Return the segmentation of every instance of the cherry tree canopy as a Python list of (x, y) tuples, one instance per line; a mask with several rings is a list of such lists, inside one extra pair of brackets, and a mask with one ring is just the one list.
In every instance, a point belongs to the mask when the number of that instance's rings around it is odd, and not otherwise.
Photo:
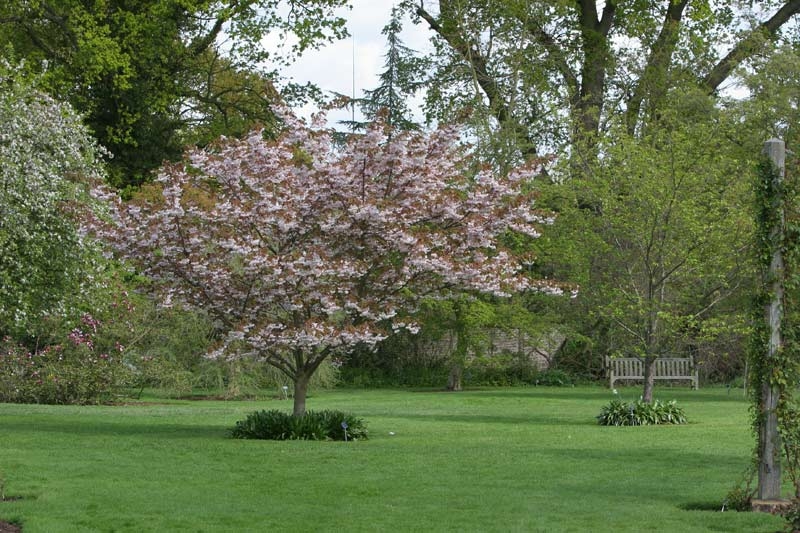
[(534, 239), (549, 216), (534, 210), (528, 184), (537, 170), (536, 164), (501, 176), (478, 166), (458, 140), (457, 128), (443, 128), (431, 134), (387, 131), (380, 123), (338, 145), (329, 131), (312, 128), (291, 116), (285, 116), (286, 132), (275, 141), (266, 141), (258, 130), (241, 140), (224, 139), (207, 150), (190, 150), (184, 162), (163, 167), (155, 184), (145, 188), (132, 203), (114, 203), (113, 223), (97, 226), (123, 256), (140, 266), (162, 291), (165, 302), (179, 301), (206, 310), (228, 333), (214, 356), (258, 356), (281, 370), (295, 382), (295, 415), (304, 413), (307, 381), (326, 356), (345, 353), (357, 344), (375, 345), (393, 328), (413, 328), (407, 313), (421, 297), (444, 296), (463, 290), (505, 295), (522, 290), (561, 291), (555, 284), (525, 276), (525, 265), (501, 244), (509, 231)]

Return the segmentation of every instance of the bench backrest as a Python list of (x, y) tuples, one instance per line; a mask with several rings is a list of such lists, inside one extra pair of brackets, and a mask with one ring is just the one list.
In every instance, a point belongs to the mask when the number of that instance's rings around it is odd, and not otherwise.
[(658, 358), (655, 363), (655, 374), (662, 377), (681, 376), (683, 377), (692, 375), (694, 370), (693, 360), (690, 358)]
[[(692, 357), (686, 358), (659, 358), (655, 360), (654, 373), (654, 379), (690, 379), (696, 389), (698, 385), (698, 373)], [(612, 358), (606, 355), (605, 360), (609, 375), (611, 388), (617, 379), (644, 379), (644, 369), (643, 360), (636, 358)]]

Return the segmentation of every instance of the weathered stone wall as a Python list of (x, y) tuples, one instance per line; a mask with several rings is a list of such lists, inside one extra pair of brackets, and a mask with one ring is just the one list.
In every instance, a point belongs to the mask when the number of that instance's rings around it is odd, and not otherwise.
[[(503, 354), (521, 355), (526, 356), (541, 370), (549, 368), (553, 357), (564, 340), (564, 335), (555, 330), (539, 336), (534, 337), (520, 330), (506, 330), (496, 328), (487, 330), (485, 340), (478, 351), (483, 355), (490, 357)], [(448, 358), (455, 350), (457, 338), (457, 334), (451, 330), (440, 339), (435, 341), (424, 341), (419, 348), (422, 353), (435, 360)]]

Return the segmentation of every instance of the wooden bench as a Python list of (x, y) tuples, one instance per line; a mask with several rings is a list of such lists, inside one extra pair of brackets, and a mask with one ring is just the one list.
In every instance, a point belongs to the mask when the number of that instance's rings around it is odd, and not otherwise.
[[(654, 369), (654, 379), (675, 381), (682, 380), (687, 380), (691, 381), (693, 388), (698, 390), (699, 384), (698, 371), (691, 356), (687, 358), (656, 358)], [(605, 360), (610, 382), (610, 388), (614, 388), (615, 382), (619, 380), (644, 380), (644, 369), (643, 360), (638, 358), (613, 358), (606, 355)]]

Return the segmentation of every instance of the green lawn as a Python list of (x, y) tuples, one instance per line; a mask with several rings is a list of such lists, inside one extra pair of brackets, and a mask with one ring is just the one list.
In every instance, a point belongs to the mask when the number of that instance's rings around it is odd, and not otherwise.
[[(773, 532), (782, 528), (782, 519), (759, 514), (698, 510), (718, 506), (743, 473), (753, 445), (745, 402), (740, 391), (658, 389), (658, 399), (678, 399), (691, 421), (685, 426), (607, 428), (595, 425), (594, 417), (612, 396), (606, 388), (492, 388), (460, 393), (394, 391), (340, 391), (319, 393), (309, 399), (310, 409), (334, 408), (353, 412), (367, 420), (372, 439), (357, 443), (244, 441), (225, 438), (227, 429), (254, 409), (291, 408), (288, 401), (237, 402), (185, 401), (110, 407), (39, 406), (0, 404), (0, 469), (6, 480), (6, 494), (24, 498), (0, 503), (0, 518), (21, 523), (25, 532), (116, 531), (404, 531), (691, 532), (712, 531)], [(624, 399), (637, 397), (639, 388), (620, 389)]]

